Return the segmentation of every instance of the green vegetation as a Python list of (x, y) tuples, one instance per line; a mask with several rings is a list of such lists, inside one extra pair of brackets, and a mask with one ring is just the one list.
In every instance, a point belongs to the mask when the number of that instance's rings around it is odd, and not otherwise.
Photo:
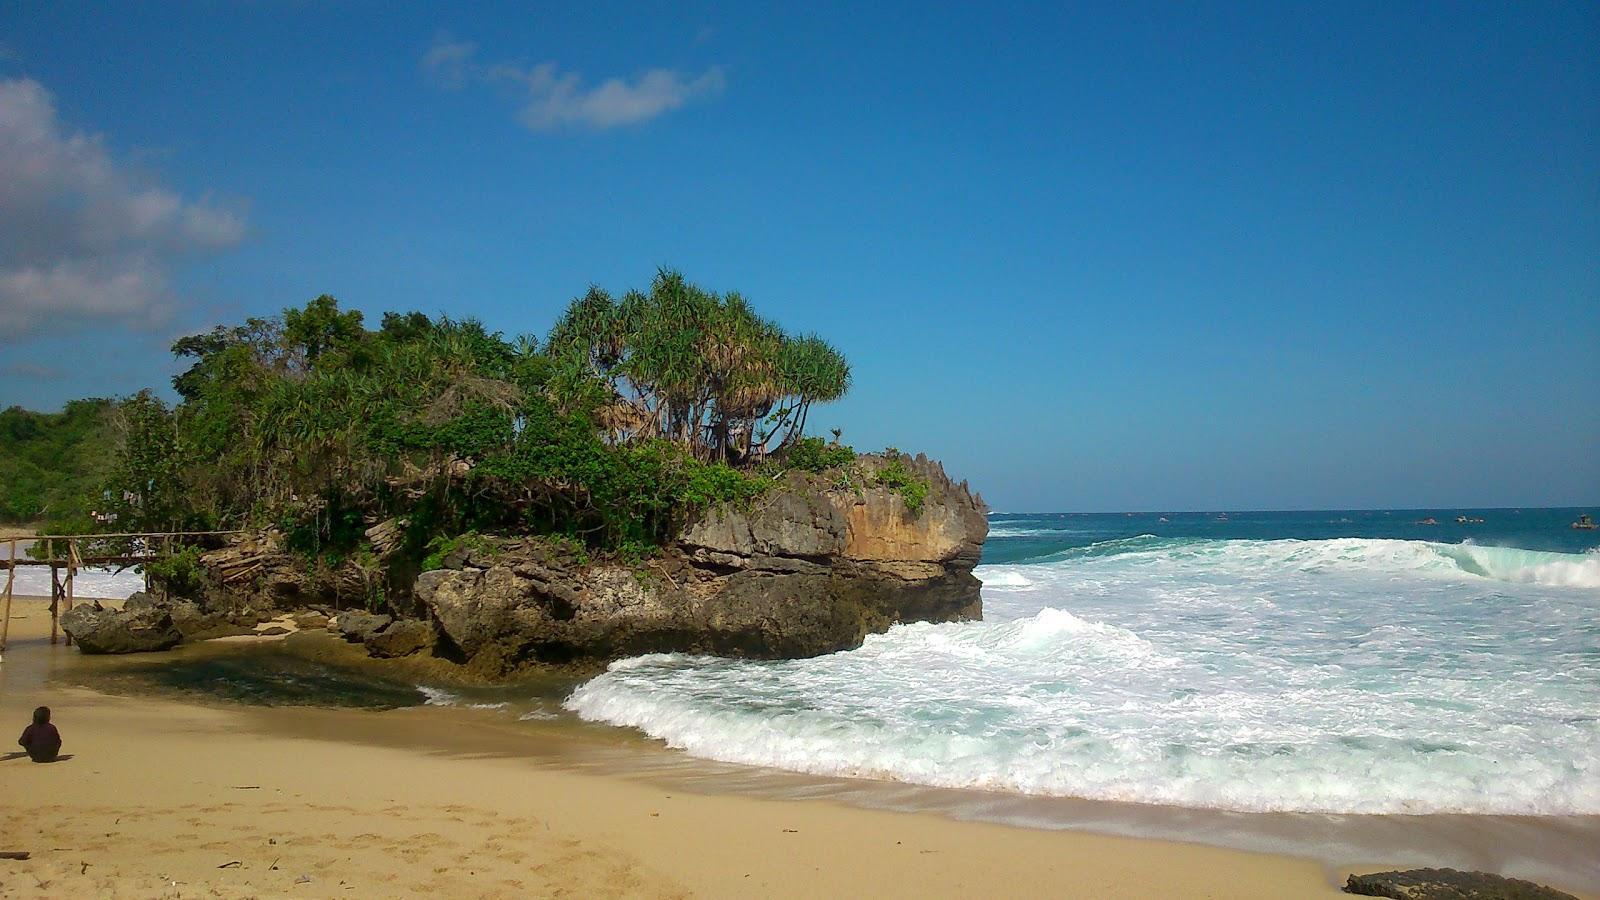
[(71, 401), (60, 413), (37, 413), (14, 407), (0, 412), (0, 523), (44, 522), (53, 531), (89, 531), (91, 513), (100, 507), (99, 488), (114, 464), (114, 403), (99, 398)]
[(899, 451), (890, 447), (884, 452), (888, 462), (877, 472), (877, 479), (880, 484), (895, 490), (900, 494), (907, 510), (914, 517), (920, 515), (930, 486), (926, 480), (914, 474), (906, 465)]
[(172, 381), (181, 401), (173, 408), (148, 391), (119, 404), (117, 453), (107, 478), (120, 530), (203, 530), (275, 526), (316, 568), (353, 560), (363, 571), (378, 566), (364, 531), (378, 522), (403, 517), (407, 527), (399, 558), (427, 569), (454, 549), (475, 547), (480, 534), (543, 535), (564, 540), (587, 560), (590, 551), (641, 561), (700, 508), (757, 497), (787, 466), (818, 471), (850, 462), (853, 450), (803, 435), (811, 406), (841, 397), (849, 385), (849, 365), (819, 337), (792, 337), (758, 316), (738, 294), (718, 296), (662, 271), (647, 293), (630, 292), (618, 302), (596, 288), (574, 301), (544, 343), (530, 336), (509, 340), (473, 321), (388, 312), (376, 330), (326, 295), (276, 318), (254, 320), (179, 339), (172, 350), (190, 365)]
[(829, 444), (816, 437), (803, 437), (793, 442), (788, 451), (784, 461), (789, 468), (815, 472), (821, 472), (850, 464), (855, 460), (856, 454), (853, 448), (836, 443)]
[(189, 546), (163, 558), (145, 563), (143, 567), (152, 580), (176, 596), (185, 597), (196, 596), (201, 586), (201, 572), (199, 561), (202, 552), (199, 547)]
[(498, 554), (499, 546), (492, 540), (472, 531), (452, 538), (440, 537), (430, 542), (427, 555), (422, 559), (421, 570), (426, 571), (444, 568), (444, 559), (451, 554), (460, 551), (491, 558)]
[(560, 398), (587, 406), (614, 443), (655, 437), (675, 440), (699, 460), (744, 463), (787, 448), (803, 435), (811, 404), (839, 399), (849, 388), (850, 370), (842, 355), (817, 336), (788, 336), (778, 326), (758, 316), (739, 293), (720, 296), (699, 289), (674, 272), (659, 272), (648, 294), (632, 290), (619, 301), (596, 287), (572, 304), (550, 335), (549, 350), (557, 372), (553, 383)]

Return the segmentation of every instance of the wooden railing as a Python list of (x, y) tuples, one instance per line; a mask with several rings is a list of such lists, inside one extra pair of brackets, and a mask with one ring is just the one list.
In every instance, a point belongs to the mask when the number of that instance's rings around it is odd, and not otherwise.
[[(160, 560), (173, 554), (175, 541), (181, 545), (184, 538), (234, 535), (241, 531), (191, 531), (184, 532), (111, 533), (66, 535), (43, 535), (7, 538), (8, 552), (0, 562), (0, 569), (5, 570), (4, 611), (0, 618), (0, 662), (7, 644), (16, 571), (20, 566), (48, 566), (51, 571), (51, 644), (60, 641), (60, 616), (73, 608), (74, 584), (78, 570), (87, 566), (128, 566)], [(95, 554), (92, 546), (100, 541), (130, 541), (128, 549)], [(19, 541), (44, 546), (45, 550), (40, 558), (18, 556)], [(79, 551), (83, 544), (91, 544), (91, 555), (85, 556)], [(66, 646), (72, 646), (71, 635), (66, 635)], [(56, 551), (58, 542), (64, 551), (58, 556)]]

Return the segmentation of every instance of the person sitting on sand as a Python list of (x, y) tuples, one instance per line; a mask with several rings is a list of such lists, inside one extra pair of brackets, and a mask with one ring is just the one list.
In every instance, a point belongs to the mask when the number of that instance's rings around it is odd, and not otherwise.
[(32, 760), (37, 763), (51, 762), (56, 759), (62, 743), (60, 734), (56, 727), (50, 722), (51, 712), (48, 707), (40, 706), (33, 712), (33, 723), (24, 730), (18, 742), (24, 749)]

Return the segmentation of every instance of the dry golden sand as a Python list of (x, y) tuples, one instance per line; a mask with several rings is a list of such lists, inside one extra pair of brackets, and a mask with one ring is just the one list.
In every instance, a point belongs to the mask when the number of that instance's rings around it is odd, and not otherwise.
[[(824, 802), (693, 795), (618, 776), (563, 770), (521, 759), (426, 751), (293, 736), (245, 710), (107, 695), (50, 685), (43, 675), (73, 652), (48, 647), (48, 612), (34, 601), (18, 602), (10, 649), (0, 672), (0, 724), (9, 743), (39, 702), (53, 706), (70, 758), (44, 766), (19, 758), (0, 761), (0, 850), (29, 850), (29, 861), (0, 861), (0, 895), (28, 897), (376, 897), (421, 895), (481, 897), (815, 897), (820, 896), (1309, 897), (1338, 895), (1321, 866), (1311, 861), (1175, 843), (957, 821), (930, 814), (875, 811)], [(361, 722), (394, 713), (316, 711), (321, 722)], [(417, 715), (417, 727), (453, 727), (462, 717)]]

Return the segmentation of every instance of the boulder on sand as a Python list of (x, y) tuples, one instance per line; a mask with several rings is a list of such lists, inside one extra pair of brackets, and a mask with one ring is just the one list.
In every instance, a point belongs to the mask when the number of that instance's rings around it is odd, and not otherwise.
[(1465, 872), (1448, 868), (1426, 868), (1349, 876), (1344, 889), (1347, 893), (1404, 900), (1578, 900), (1573, 895), (1527, 881), (1481, 872)]
[(184, 639), (169, 611), (162, 607), (153, 605), (137, 605), (131, 610), (107, 609), (97, 602), (90, 605), (76, 606), (61, 617), (62, 628), (77, 644), (84, 654), (118, 654), (169, 650)]

